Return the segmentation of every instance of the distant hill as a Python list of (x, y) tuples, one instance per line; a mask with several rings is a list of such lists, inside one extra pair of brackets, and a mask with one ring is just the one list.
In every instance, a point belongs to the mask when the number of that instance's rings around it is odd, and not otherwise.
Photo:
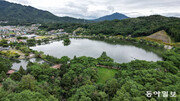
[(33, 23), (50, 22), (67, 22), (78, 23), (87, 22), (87, 20), (79, 19), (68, 17), (60, 17), (56, 16), (51, 13), (47, 11), (40, 10), (30, 6), (24, 6), (19, 4), (13, 3), (8, 2), (3, 0), (0, 0), (0, 21), (8, 21), (12, 23), (14, 22), (15, 23), (21, 23), (28, 22), (32, 23), (33, 21)]
[(102, 33), (108, 35), (108, 34), (119, 35), (127, 36), (130, 35), (133, 37), (149, 36), (150, 35), (153, 33), (163, 30), (165, 30), (168, 34), (174, 41), (179, 42), (180, 40), (180, 18), (172, 17), (167, 17), (159, 15), (150, 15), (152, 16), (147, 16), (135, 18), (131, 18), (120, 20), (107, 21), (99, 22), (94, 24), (90, 24), (88, 27), (88, 33), (92, 33), (97, 34)]
[(101, 21), (110, 20), (114, 20), (116, 19), (120, 20), (128, 18), (130, 18), (125, 15), (120, 13), (115, 13), (110, 15), (104, 16), (94, 20), (95, 21)]

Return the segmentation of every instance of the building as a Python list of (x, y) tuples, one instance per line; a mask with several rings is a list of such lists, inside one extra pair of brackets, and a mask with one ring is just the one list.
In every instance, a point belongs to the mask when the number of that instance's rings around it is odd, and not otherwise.
[(5, 74), (10, 75), (14, 73), (18, 71), (16, 70), (12, 69), (10, 70)]
[(63, 64), (57, 64), (53, 66), (50, 68), (59, 69), (60, 69), (62, 65)]

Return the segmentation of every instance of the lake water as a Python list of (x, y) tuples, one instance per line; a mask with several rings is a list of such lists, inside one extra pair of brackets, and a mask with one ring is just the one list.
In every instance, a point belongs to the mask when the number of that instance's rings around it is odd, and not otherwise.
[(79, 57), (80, 56), (87, 56), (97, 58), (105, 51), (107, 54), (109, 56), (115, 60), (115, 62), (122, 63), (126, 63), (136, 59), (142, 60), (153, 61), (158, 61), (163, 59), (154, 53), (132, 45), (127, 45), (115, 44), (117, 45), (107, 43), (103, 41), (99, 41), (87, 39), (69, 39), (71, 40), (71, 44), (68, 46), (64, 46), (62, 42), (63, 41), (59, 41), (44, 45), (39, 45), (34, 47), (30, 47), (31, 49), (39, 51), (43, 51), (44, 53), (55, 57), (60, 58), (63, 56), (67, 56), (71, 58), (72, 58), (75, 56)]
[(29, 61), (32, 62), (34, 62), (43, 63), (44, 61), (34, 58), (27, 60), (20, 60), (20, 62), (16, 63), (16, 62), (12, 64), (12, 67), (10, 68), (17, 70), (19, 70), (20, 66), (21, 66), (26, 70), (27, 67), (26, 67)]

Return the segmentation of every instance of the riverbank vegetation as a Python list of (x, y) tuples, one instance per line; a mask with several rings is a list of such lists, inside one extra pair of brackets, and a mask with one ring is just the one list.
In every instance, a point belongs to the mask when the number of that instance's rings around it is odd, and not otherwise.
[[(54, 37), (50, 38), (44, 38), (40, 40), (34, 39), (28, 39), (26, 43), (24, 42), (17, 42), (11, 43), (13, 42), (7, 43), (7, 40), (4, 40), (5, 43), (2, 43), (2, 46), (6, 45), (8, 49), (7, 50), (11, 49), (8, 47), (12, 47), (10, 48), (15, 49), (18, 51), (20, 51), (14, 57), (13, 53), (12, 55), (8, 54), (1, 54), (5, 56), (5, 57), (9, 57), (11, 59), (17, 59), (20, 57), (17, 55), (21, 55), (20, 56), (21, 59), (28, 58), (32, 58), (36, 56), (37, 52), (35, 52), (28, 48), (29, 47), (30, 47), (43, 44), (47, 44), (51, 42), (58, 41), (62, 40), (62, 41), (65, 46), (70, 44), (70, 38), (87, 38), (93, 40), (99, 40), (104, 41), (111, 44), (119, 44), (119, 43), (127, 45), (134, 45), (138, 47), (142, 48), (148, 51), (152, 51), (160, 56), (161, 56), (164, 50), (164, 45), (162, 44), (156, 43), (158, 42), (153, 42), (142, 39), (138, 39), (130, 37), (125, 37), (120, 35), (116, 36), (111, 36), (105, 35), (99, 34), (101, 35), (91, 35), (93, 36), (87, 35), (64, 35), (58, 36), (58, 35)], [(149, 48), (149, 46), (151, 47), (155, 47), (153, 48)], [(3, 53), (3, 52), (4, 51), (0, 52)], [(37, 56), (38, 58), (40, 57), (38, 56)], [(20, 52), (21, 54), (19, 54)], [(157, 49), (154, 49), (155, 48)]]
[(64, 46), (66, 46), (70, 45), (71, 42), (69, 38), (65, 38), (64, 40), (63, 38), (63, 42)]

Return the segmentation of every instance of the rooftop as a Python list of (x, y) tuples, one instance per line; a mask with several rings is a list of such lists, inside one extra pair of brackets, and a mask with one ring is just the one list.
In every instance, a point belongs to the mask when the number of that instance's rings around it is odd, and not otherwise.
[(6, 73), (8, 74), (9, 74), (9, 75), (14, 73), (15, 72), (17, 71), (15, 70), (10, 70)]
[(61, 65), (63, 64), (57, 64), (51, 67), (52, 68), (57, 69), (61, 68)]

